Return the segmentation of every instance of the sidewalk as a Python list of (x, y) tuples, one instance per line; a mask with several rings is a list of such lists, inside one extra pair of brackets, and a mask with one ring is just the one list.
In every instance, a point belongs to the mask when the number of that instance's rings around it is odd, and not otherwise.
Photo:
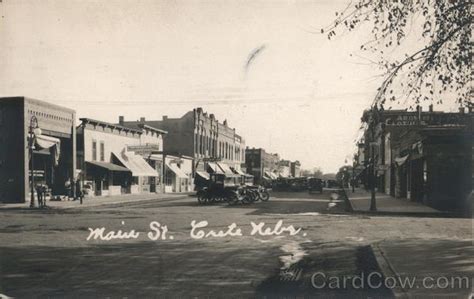
[(427, 240), (411, 240), (383, 241), (372, 246), (373, 251), (379, 265), (385, 277), (396, 277), (398, 286), (392, 290), (397, 298), (426, 298), (434, 296), (441, 298), (468, 298), (472, 291), (473, 284), (472, 275), (474, 271), (474, 262), (472, 258), (474, 251), (471, 240), (439, 240), (435, 239)]
[[(376, 193), (376, 202), (377, 212), (373, 213), (388, 213), (401, 214), (405, 213), (424, 214), (444, 214), (444, 213), (435, 209), (417, 202), (413, 202), (406, 199), (398, 199), (382, 193)], [(354, 211), (359, 212), (369, 212), (371, 196), (371, 193), (363, 189), (356, 189), (354, 193), (349, 189), (345, 190)]]
[[(60, 209), (81, 208), (124, 203), (131, 202), (172, 199), (184, 198), (188, 197), (190, 193), (153, 193), (149, 194), (130, 194), (114, 196), (94, 197), (87, 197), (83, 199), (83, 204), (81, 205), (79, 200), (74, 201), (70, 200), (54, 201), (46, 200), (47, 208)], [(28, 200), (24, 203), (0, 203), (0, 210), (17, 209), (30, 209), (30, 201)], [(37, 209), (37, 201), (35, 201), (35, 209)]]

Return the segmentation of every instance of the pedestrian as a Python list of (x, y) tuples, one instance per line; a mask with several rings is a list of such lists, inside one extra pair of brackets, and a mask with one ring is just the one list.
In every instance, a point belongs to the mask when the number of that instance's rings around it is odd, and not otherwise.
[(83, 204), (83, 196), (81, 180), (78, 178), (77, 177), (76, 184), (76, 195), (79, 199), (80, 200), (80, 204)]
[(47, 194), (48, 186), (46, 184), (42, 184), (41, 188), (42, 200), (42, 207), (46, 207), (47, 206), (46, 203), (46, 192)]
[(37, 184), (35, 188), (36, 190), (38, 201), (38, 207), (41, 208), (43, 204), (43, 195), (42, 184)]
[(65, 181), (65, 191), (67, 200), (71, 199), (70, 198), (71, 187), (71, 183), (69, 179)]

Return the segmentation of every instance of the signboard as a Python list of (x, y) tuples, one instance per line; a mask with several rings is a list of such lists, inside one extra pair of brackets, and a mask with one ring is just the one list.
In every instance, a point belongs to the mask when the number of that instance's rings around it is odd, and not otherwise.
[(422, 125), (442, 125), (451, 124), (460, 125), (466, 123), (466, 116), (462, 114), (456, 113), (421, 113), (420, 115), (416, 112), (412, 113), (406, 112), (402, 114), (390, 115), (384, 115), (385, 120), (385, 124), (391, 126), (395, 126)]
[(160, 145), (158, 144), (147, 144), (143, 145), (128, 145), (127, 147), (127, 151), (131, 151), (135, 153), (136, 154), (143, 154), (141, 155), (147, 154), (156, 153), (160, 152)]

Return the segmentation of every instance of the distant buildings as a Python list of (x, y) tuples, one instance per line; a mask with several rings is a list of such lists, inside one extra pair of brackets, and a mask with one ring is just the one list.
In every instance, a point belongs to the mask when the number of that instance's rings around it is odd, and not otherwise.
[(280, 177), (291, 177), (291, 161), (289, 160), (280, 160), (278, 164), (278, 172)]
[(298, 161), (291, 162), (290, 165), (290, 173), (292, 177), (300, 177), (300, 169), (301, 165), (299, 161), (297, 160)]
[(217, 119), (214, 114), (209, 114), (201, 109), (200, 107), (186, 113), (181, 118), (169, 118), (164, 115), (162, 120), (147, 120), (143, 117), (138, 121), (127, 121), (122, 117), (119, 118), (119, 124), (127, 126), (129, 125), (144, 124), (162, 129), (168, 132), (164, 138), (164, 152), (170, 154), (185, 155), (194, 158), (193, 173), (200, 171), (207, 171), (210, 162), (213, 168), (214, 163), (223, 164), (230, 168), (240, 171), (242, 166), (245, 162), (245, 142), (243, 138), (237, 134), (234, 128), (230, 128), (226, 120), (221, 123)]
[(368, 187), (374, 185), (381, 191), (396, 197), (418, 201), (442, 210), (464, 210), (469, 205), (467, 198), (472, 189), (473, 169), (474, 114), (470, 108), (467, 112), (462, 109), (457, 113), (446, 113), (433, 111), (431, 106), (429, 111), (422, 111), (420, 106), (417, 111), (411, 112), (397, 110), (379, 111), (375, 112), (369, 111), (364, 112), (363, 118), (368, 124), (363, 141), (360, 145), (356, 163), (359, 177)]
[(278, 169), (279, 155), (275, 154), (267, 153), (264, 149), (260, 148), (247, 148), (245, 152), (245, 160), (247, 173), (253, 175), (256, 183), (263, 184), (265, 180), (269, 181), (278, 178)]
[(288, 160), (281, 160), (278, 154), (267, 153), (263, 148), (247, 148), (245, 152), (245, 159), (247, 172), (255, 177), (255, 181), (260, 184), (266, 181), (274, 180), (280, 177), (300, 177), (300, 167), (301, 165), (299, 161), (292, 162)]
[(76, 114), (74, 110), (41, 101), (23, 97), (0, 98), (0, 201), (22, 203), (30, 196), (31, 179), (34, 179), (33, 185), (41, 184), (46, 185), (52, 194), (66, 194), (66, 182), (72, 180), (76, 174), (76, 129), (75, 122)]

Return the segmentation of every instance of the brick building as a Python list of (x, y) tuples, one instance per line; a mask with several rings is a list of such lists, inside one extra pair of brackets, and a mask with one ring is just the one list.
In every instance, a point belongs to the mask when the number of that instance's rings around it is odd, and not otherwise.
[[(11, 97), (7, 98), (0, 98), (0, 202), (24, 202), (30, 195), (30, 185), (33, 173), (34, 184), (46, 184), (53, 195), (66, 195), (67, 191), (65, 187), (66, 181), (71, 181), (76, 176), (76, 139), (75, 122), (76, 114), (74, 110), (42, 101), (24, 97)], [(31, 158), (29, 148), (30, 134), (33, 138), (33, 149)], [(37, 128), (32, 135), (30, 131), (30, 124)]]
[(259, 184), (263, 184), (264, 180), (275, 180), (278, 176), (278, 164), (280, 159), (278, 154), (267, 153), (264, 149), (260, 148), (249, 148), (247, 147), (245, 151), (245, 162), (247, 173), (248, 173), (254, 176), (255, 183)]
[(147, 120), (143, 117), (138, 121), (127, 121), (122, 117), (119, 118), (119, 124), (126, 126), (139, 123), (162, 129), (168, 132), (164, 138), (164, 152), (171, 154), (184, 155), (194, 158), (193, 172), (198, 171), (206, 171), (210, 161), (214, 161), (232, 168), (240, 170), (245, 161), (245, 142), (243, 138), (235, 132), (235, 128), (229, 127), (227, 121), (219, 122), (214, 114), (209, 114), (200, 107), (186, 113), (181, 118), (170, 118), (163, 116), (162, 120)]
[(463, 108), (457, 113), (434, 112), (431, 105), (429, 111), (422, 111), (421, 106), (415, 111), (396, 110), (378, 111), (376, 117), (370, 116), (374, 112), (366, 111), (363, 117), (368, 123), (363, 142), (359, 148), (357, 166), (363, 165), (365, 170), (362, 174), (362, 180), (368, 187), (374, 183), (378, 190), (399, 198), (406, 198), (414, 201), (418, 201), (442, 210), (464, 210), (469, 204), (467, 198), (472, 189), (473, 166), (472, 162), (473, 128), (474, 115), (471, 108), (466, 112)]
[(295, 161), (290, 163), (290, 175), (293, 177), (300, 177), (300, 169), (301, 165), (299, 161), (297, 160)]

